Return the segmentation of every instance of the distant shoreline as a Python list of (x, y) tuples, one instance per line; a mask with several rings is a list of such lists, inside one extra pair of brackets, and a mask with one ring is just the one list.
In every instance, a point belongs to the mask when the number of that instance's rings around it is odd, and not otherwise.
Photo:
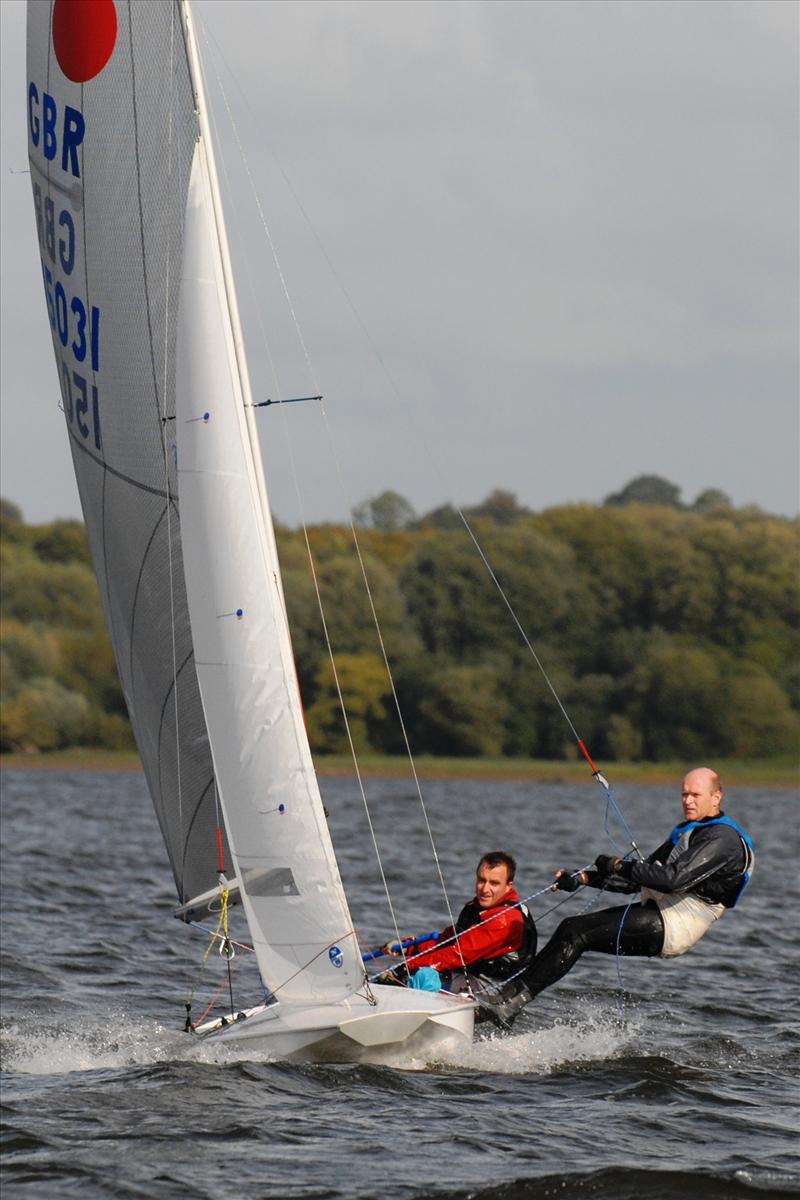
[[(517, 759), (443, 758), (421, 756), (415, 760), (416, 775), (425, 779), (473, 779), (548, 782), (568, 782), (587, 778), (590, 770), (582, 761), (550, 761)], [(74, 749), (48, 753), (0, 755), (0, 771), (10, 769), (80, 771), (141, 771), (141, 761), (135, 752)], [(766, 786), (800, 790), (800, 764), (781, 759), (747, 760), (716, 760), (712, 763), (728, 786)], [(599, 764), (611, 783), (668, 784), (675, 783), (691, 763), (678, 762), (640, 763), (619, 763)], [(359, 759), (359, 770), (363, 776), (390, 778), (412, 778), (408, 758), (366, 755)], [(355, 774), (350, 756), (320, 756), (315, 759), (316, 772), (322, 777), (347, 777)]]

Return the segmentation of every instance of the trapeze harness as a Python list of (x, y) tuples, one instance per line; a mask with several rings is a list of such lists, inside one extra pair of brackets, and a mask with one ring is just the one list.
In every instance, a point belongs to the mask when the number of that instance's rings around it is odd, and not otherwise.
[(755, 857), (753, 843), (745, 831), (729, 817), (722, 815), (700, 821), (685, 821), (675, 827), (669, 837), (672, 847), (664, 865), (668, 866), (687, 851), (693, 830), (719, 825), (731, 827), (739, 836), (744, 852), (744, 864), (739, 885), (732, 898), (728, 894), (723, 898), (708, 894), (705, 880), (692, 891), (681, 891), (666, 893), (647, 887), (641, 887), (640, 897), (643, 904), (650, 902), (657, 906), (664, 925), (664, 939), (660, 957), (672, 957), (680, 955), (691, 949), (727, 909), (736, 906), (749, 882), (753, 872)]

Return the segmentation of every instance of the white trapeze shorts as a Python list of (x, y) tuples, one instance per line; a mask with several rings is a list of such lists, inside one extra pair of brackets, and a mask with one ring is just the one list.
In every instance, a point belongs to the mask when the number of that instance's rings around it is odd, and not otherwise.
[(642, 904), (651, 899), (658, 906), (664, 925), (664, 941), (660, 957), (672, 957), (680, 955), (691, 949), (726, 910), (724, 904), (711, 904), (689, 893), (679, 893), (667, 894), (643, 888), (640, 893)]

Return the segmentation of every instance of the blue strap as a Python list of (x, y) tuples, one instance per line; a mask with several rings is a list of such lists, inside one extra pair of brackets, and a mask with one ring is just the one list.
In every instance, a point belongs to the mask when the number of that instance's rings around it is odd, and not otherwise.
[[(437, 931), (434, 931), (415, 937), (404, 939), (399, 943), (394, 943), (398, 948), (409, 949), (429, 940), (436, 940), (439, 935)], [(365, 962), (387, 956), (388, 951), (382, 947), (375, 951), (362, 954), (362, 961)]]
[(703, 828), (715, 825), (726, 825), (734, 829), (746, 847), (746, 864), (742, 876), (742, 883), (730, 907), (735, 907), (738, 903), (751, 878), (753, 861), (755, 852), (752, 840), (739, 824), (731, 818), (723, 814), (717, 817), (694, 821), (683, 821), (673, 829), (670, 835), (670, 840), (673, 846), (677, 844), (680, 837), (685, 833), (690, 833), (697, 828)]
[(694, 821), (684, 821), (677, 825), (670, 834), (670, 842), (675, 845), (683, 833), (690, 832), (695, 828), (723, 824), (733, 828), (750, 850), (754, 852), (753, 842), (740, 825), (731, 818), (723, 814), (717, 817)]

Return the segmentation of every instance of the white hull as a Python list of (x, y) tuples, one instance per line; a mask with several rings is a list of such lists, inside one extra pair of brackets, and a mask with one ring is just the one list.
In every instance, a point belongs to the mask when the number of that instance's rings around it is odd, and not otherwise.
[(198, 1027), (196, 1034), (215, 1043), (246, 1043), (272, 1057), (300, 1059), (308, 1061), (367, 1062), (389, 1065), (398, 1058), (435, 1055), (470, 1041), (473, 1033), (474, 1005), (472, 1001), (443, 992), (431, 993), (392, 986), (373, 985), (374, 1005), (360, 994), (335, 1004), (312, 1006), (284, 1006), (274, 1003), (247, 1010), (225, 1025), (217, 1020)]

